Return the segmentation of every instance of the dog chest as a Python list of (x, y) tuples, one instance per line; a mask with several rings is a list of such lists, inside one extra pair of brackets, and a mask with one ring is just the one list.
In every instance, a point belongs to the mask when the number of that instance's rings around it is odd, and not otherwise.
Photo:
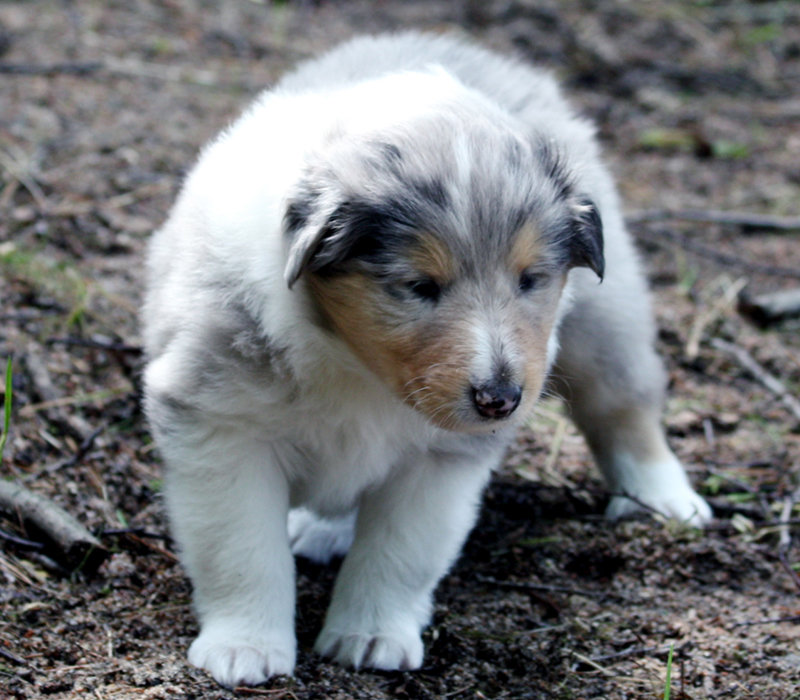
[(289, 463), (291, 501), (293, 506), (305, 505), (321, 513), (335, 514), (351, 509), (364, 491), (382, 484), (393, 470), (410, 463), (413, 469), (414, 456), (427, 448), (415, 438), (406, 423), (391, 412), (376, 408), (372, 411), (348, 409), (342, 406), (338, 415), (325, 417), (312, 414), (300, 424), (291, 442), (286, 442), (279, 448)]

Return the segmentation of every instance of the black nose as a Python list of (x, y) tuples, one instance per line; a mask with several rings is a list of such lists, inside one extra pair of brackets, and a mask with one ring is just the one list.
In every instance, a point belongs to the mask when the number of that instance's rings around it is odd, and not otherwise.
[(487, 418), (502, 419), (511, 415), (518, 406), (522, 395), (522, 388), (516, 384), (504, 382), (489, 384), (473, 389), (473, 400), (479, 414)]

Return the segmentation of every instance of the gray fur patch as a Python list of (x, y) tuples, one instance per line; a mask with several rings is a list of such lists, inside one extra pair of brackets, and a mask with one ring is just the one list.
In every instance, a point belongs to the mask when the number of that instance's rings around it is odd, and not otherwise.
[[(286, 233), (294, 238), (294, 268), (287, 278), (293, 281), (305, 269), (318, 274), (346, 273), (358, 267), (388, 277), (399, 252), (413, 242), (419, 232), (435, 235), (449, 248), (467, 275), (481, 276), (477, 265), (488, 267), (500, 264), (510, 250), (514, 237), (525, 222), (533, 223), (548, 247), (553, 268), (584, 264), (601, 271), (602, 239), (599, 220), (575, 215), (573, 186), (567, 166), (551, 148), (542, 147), (542, 139), (525, 140), (514, 123), (494, 115), (479, 101), (465, 101), (382, 133), (380, 141), (345, 140), (308, 168), (287, 209), (284, 224)], [(329, 212), (319, 211), (322, 200)]]

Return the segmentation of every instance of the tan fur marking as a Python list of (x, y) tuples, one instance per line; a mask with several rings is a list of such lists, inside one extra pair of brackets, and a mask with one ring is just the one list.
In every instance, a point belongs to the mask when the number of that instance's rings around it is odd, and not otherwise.
[[(545, 287), (537, 290), (531, 302), (515, 305), (513, 323), (515, 339), (524, 356), (524, 390), (522, 404), (519, 409), (523, 413), (529, 412), (538, 397), (545, 379), (547, 347), (555, 319), (558, 302), (567, 278), (564, 276), (560, 279), (551, 279)], [(524, 223), (517, 233), (507, 258), (507, 264), (515, 275), (519, 275), (526, 270), (533, 269), (542, 262), (545, 251), (545, 245), (538, 231), (531, 221)]]
[(463, 410), (470, 384), (469, 368), (471, 364), (469, 320), (459, 318), (445, 324), (411, 335), (399, 350), (398, 361), (399, 378), (402, 383), (402, 396), (405, 401), (428, 416), (434, 423), (445, 428), (458, 428), (465, 418), (458, 413)]
[(365, 275), (353, 273), (329, 278), (308, 275), (309, 282), (326, 318), (338, 334), (364, 363), (394, 390), (401, 399), (423, 413), (433, 422), (441, 427), (452, 429), (462, 427), (464, 416), (458, 416), (458, 409), (463, 410), (464, 395), (469, 385), (469, 323), (461, 318), (452, 323), (420, 324), (408, 323), (403, 330), (391, 324), (381, 303), (382, 291)]
[(547, 343), (552, 327), (555, 314), (553, 309), (545, 318), (537, 319), (537, 323), (532, 323), (530, 318), (525, 317), (520, 314), (516, 320), (515, 331), (518, 346), (522, 348), (524, 353), (524, 389), (521, 405), (518, 410), (525, 414), (530, 412), (541, 391), (545, 379)]
[(454, 280), (458, 273), (456, 263), (450, 251), (443, 242), (431, 234), (422, 232), (418, 235), (417, 242), (409, 253), (409, 261), (418, 272), (444, 285)]
[(524, 271), (536, 265), (537, 262), (541, 261), (544, 247), (541, 237), (539, 233), (531, 222), (526, 222), (519, 230), (516, 235), (511, 249), (508, 256), (508, 265), (515, 273), (520, 274)]
[(326, 320), (368, 366), (382, 376), (380, 356), (372, 356), (370, 346), (374, 344), (374, 339), (380, 337), (382, 333), (377, 295), (379, 291), (367, 276), (355, 273), (327, 278), (311, 274), (306, 275), (313, 293), (319, 304)]

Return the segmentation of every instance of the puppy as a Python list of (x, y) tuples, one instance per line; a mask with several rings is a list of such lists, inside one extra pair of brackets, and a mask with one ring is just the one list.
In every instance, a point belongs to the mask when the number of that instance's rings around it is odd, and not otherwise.
[(171, 522), (193, 589), (201, 629), (188, 658), (224, 685), (257, 684), (276, 674), (291, 674), (295, 664), (293, 540), (296, 549), (320, 558), (348, 549), (315, 650), (353, 668), (415, 669), (423, 662), (421, 631), (430, 618), (433, 588), (451, 565), (475, 519), (481, 492), (493, 468), (499, 466), (517, 423), (529, 413), (547, 382), (564, 397), (613, 492), (607, 515), (620, 517), (643, 505), (698, 525), (709, 518), (709, 508), (693, 490), (659, 427), (665, 377), (652, 347), (653, 329), (646, 289), (610, 177), (601, 162), (592, 128), (568, 107), (550, 76), (453, 38), (407, 34), (355, 40), (302, 67), (258, 98), (246, 113), (203, 151), (167, 221), (150, 244), (144, 319), (147, 415), (166, 463), (166, 496)]

